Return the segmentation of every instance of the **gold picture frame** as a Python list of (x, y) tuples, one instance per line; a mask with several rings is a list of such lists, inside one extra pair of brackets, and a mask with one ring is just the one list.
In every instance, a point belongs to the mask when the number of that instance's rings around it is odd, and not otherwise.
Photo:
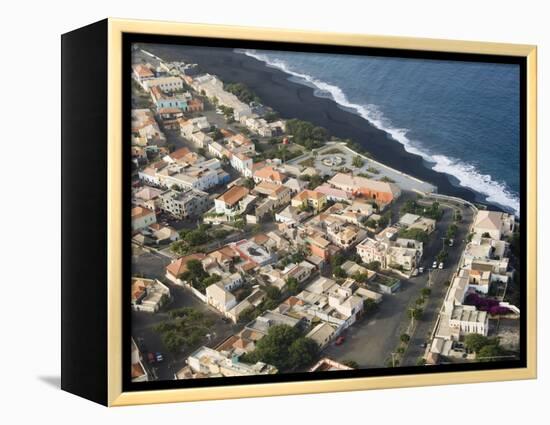
[[(284, 395), (451, 384), (528, 379), (536, 378), (537, 362), (536, 330), (537, 310), (536, 300), (537, 256), (537, 201), (536, 197), (537, 161), (536, 141), (537, 135), (537, 51), (535, 46), (525, 45), (351, 34), (198, 24), (146, 21), (109, 18), (106, 23), (108, 60), (107, 73), (108, 88), (107, 97), (107, 275), (107, 405), (112, 406)], [(527, 225), (527, 290), (526, 294), (527, 310), (524, 314), (527, 324), (527, 345), (526, 367), (512, 369), (431, 373), (270, 383), (208, 387), (138, 391), (123, 391), (123, 359), (122, 306), (126, 299), (122, 292), (123, 214), (122, 183), (123, 175), (120, 165), (123, 160), (122, 138), (123, 78), (127, 78), (121, 73), (123, 57), (123, 37), (125, 33), (279, 42), (284, 43), (309, 43), (319, 45), (333, 45), (459, 53), (513, 56), (525, 58), (527, 65), (527, 123)]]

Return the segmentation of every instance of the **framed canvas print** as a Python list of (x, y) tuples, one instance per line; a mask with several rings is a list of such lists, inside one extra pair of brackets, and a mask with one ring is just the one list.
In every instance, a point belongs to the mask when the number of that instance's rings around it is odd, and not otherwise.
[(106, 405), (120, 405), (535, 378), (536, 372), (536, 47), (523, 45), (403, 38), (108, 19), (62, 35), (62, 389)]

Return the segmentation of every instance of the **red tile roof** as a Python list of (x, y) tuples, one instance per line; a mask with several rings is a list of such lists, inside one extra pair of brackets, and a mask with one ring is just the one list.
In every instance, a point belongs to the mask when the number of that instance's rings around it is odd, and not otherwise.
[(201, 260), (205, 258), (205, 254), (201, 253), (197, 253), (186, 256), (181, 257), (174, 261), (166, 267), (166, 270), (174, 276), (178, 278), (187, 271), (187, 263), (191, 260), (195, 259), (197, 260)]

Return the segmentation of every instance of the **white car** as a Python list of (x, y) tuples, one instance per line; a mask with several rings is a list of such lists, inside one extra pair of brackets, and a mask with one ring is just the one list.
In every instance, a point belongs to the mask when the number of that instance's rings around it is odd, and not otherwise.
[(444, 268), (444, 266), (443, 262), (440, 262), (439, 265), (440, 266), (437, 268), (442, 269)]
[(432, 268), (435, 268), (433, 269), (437, 268), (438, 264), (437, 261), (434, 261), (432, 265)]

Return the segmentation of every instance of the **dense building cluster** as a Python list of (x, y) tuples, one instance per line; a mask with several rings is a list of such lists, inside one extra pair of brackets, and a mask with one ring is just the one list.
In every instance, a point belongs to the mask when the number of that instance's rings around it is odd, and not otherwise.
[[(287, 122), (257, 100), (243, 101), (243, 89), (230, 88), (215, 75), (198, 73), (196, 65), (179, 62), (165, 62), (142, 49), (143, 56), (133, 65), (133, 94), (131, 155), (134, 163), (132, 198), (132, 244), (137, 251), (154, 253), (160, 260), (162, 276), (134, 276), (132, 280), (132, 308), (138, 313), (155, 313), (171, 303), (173, 290), (198, 299), (208, 312), (233, 326), (224, 336), (185, 328), (185, 317), (198, 313), (174, 309), (171, 317), (180, 321), (157, 327), (165, 344), (173, 348), (175, 364), (183, 350), (186, 358), (172, 377), (178, 379), (281, 373), (299, 368), (311, 370), (345, 370), (351, 367), (321, 355), (334, 343), (341, 344), (347, 329), (359, 325), (366, 316), (413, 279), (431, 284), (424, 266), (427, 248), (441, 243), (439, 220), (445, 211), (459, 211), (439, 204), (429, 193), (410, 190), (417, 181), (350, 150), (336, 140), (329, 140), (315, 152), (303, 150), (288, 128)], [(490, 315), (519, 314), (519, 309), (502, 301), (487, 309), (472, 302), (472, 295), (484, 300), (495, 285), (505, 286), (514, 274), (509, 264), (507, 239), (514, 234), (514, 216), (473, 208), (476, 213), (470, 240), (466, 245), (450, 283), (433, 337), (424, 355), (431, 364), (456, 353), (456, 344), (472, 333), (488, 336)], [(132, 340), (133, 380), (155, 379), (147, 364), (160, 362), (158, 355), (140, 353), (140, 341)], [(279, 360), (271, 342), (287, 331), (289, 356), (293, 358), (291, 347), (301, 343), (308, 363), (291, 365)], [(451, 237), (445, 238), (445, 247), (432, 267), (434, 274), (443, 269), (443, 254), (454, 245)], [(298, 151), (299, 157), (287, 162), (284, 155), (270, 158), (263, 154), (268, 149), (275, 153)], [(394, 314), (406, 318), (406, 310)]]

